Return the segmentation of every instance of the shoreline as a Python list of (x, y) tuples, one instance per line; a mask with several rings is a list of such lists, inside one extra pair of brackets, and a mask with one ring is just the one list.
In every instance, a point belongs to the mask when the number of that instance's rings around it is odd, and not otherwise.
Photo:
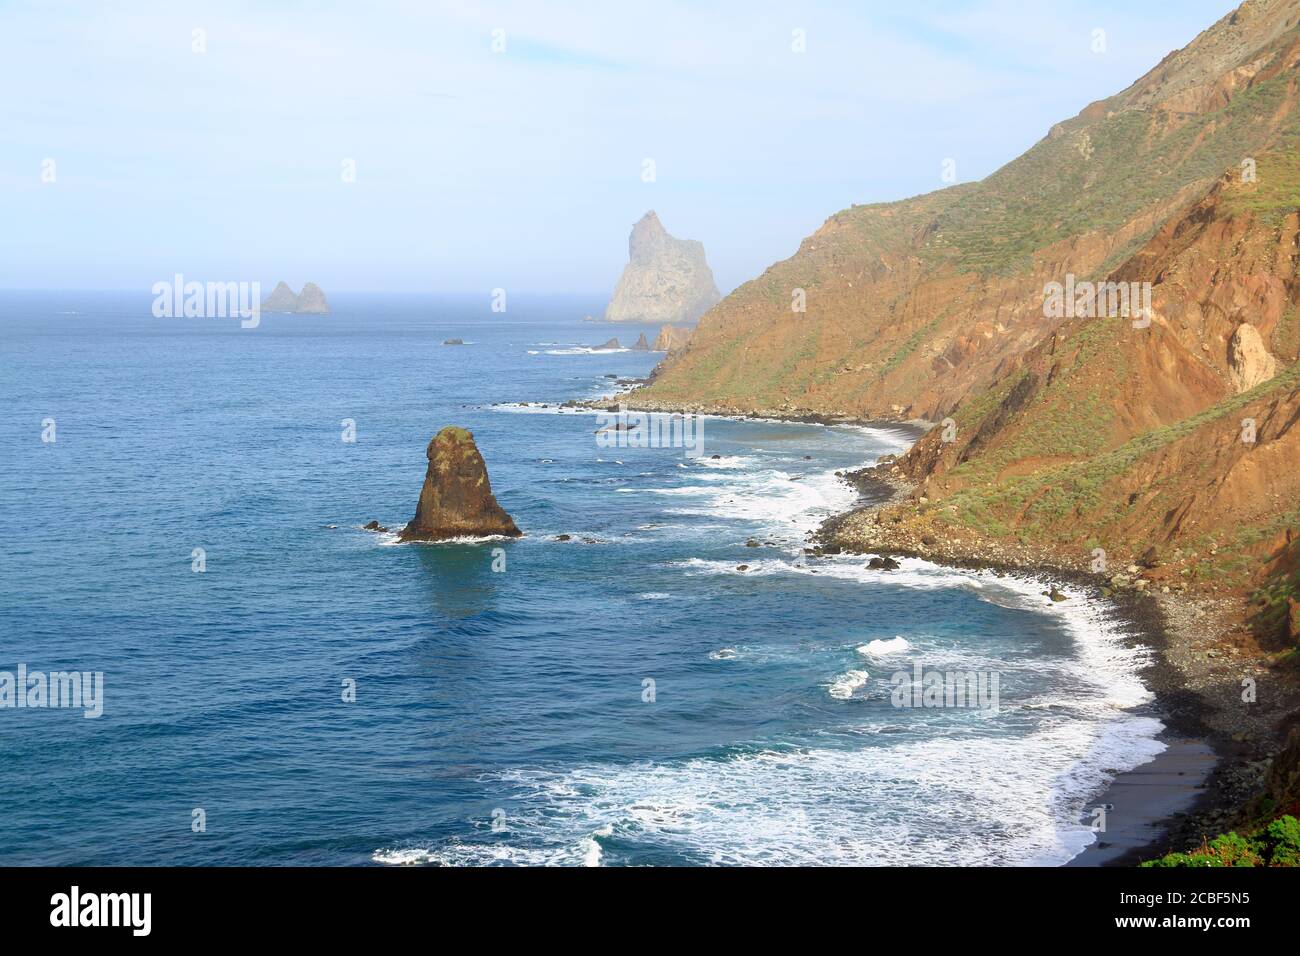
[[(847, 511), (827, 519), (808, 536), (814, 553), (849, 553), (918, 558), (948, 567), (1030, 578), (1077, 589), (1105, 606), (1126, 627), (1127, 639), (1152, 651), (1152, 659), (1138, 674), (1153, 694), (1151, 712), (1165, 727), (1157, 737), (1167, 748), (1151, 760), (1117, 775), (1091, 802), (1122, 809), (1118, 819), (1108, 817), (1108, 830), (1062, 866), (1132, 866), (1181, 850), (1243, 824), (1245, 809), (1265, 788), (1273, 758), (1287, 744), (1286, 715), (1300, 708), (1300, 689), (1291, 681), (1267, 708), (1240, 709), (1240, 682), (1244, 671), (1263, 679), (1270, 664), (1261, 648), (1223, 647), (1222, 638), (1242, 623), (1233, 601), (1204, 594), (1144, 591), (1145, 580), (1119, 587), (1105, 587), (1106, 576), (1063, 564), (1045, 549), (1010, 548), (1004, 543), (971, 536), (941, 541), (854, 541), (854, 531), (889, 507), (911, 501), (916, 486), (901, 478), (888, 455), (856, 472), (841, 472), (841, 480), (858, 490), (858, 502)], [(622, 405), (630, 410), (698, 414), (743, 421), (766, 421), (888, 429), (910, 433), (915, 442), (934, 426), (930, 421), (866, 419), (795, 408), (744, 411), (701, 403), (674, 403), (638, 400), (636, 388), (571, 405), (603, 412)], [(1227, 670), (1227, 657), (1240, 657), (1235, 670)]]
[(1239, 825), (1249, 804), (1264, 790), (1273, 756), (1283, 747), (1287, 735), (1278, 722), (1300, 704), (1300, 690), (1290, 681), (1268, 706), (1241, 707), (1241, 675), (1263, 679), (1270, 665), (1263, 650), (1223, 645), (1221, 639), (1238, 625), (1232, 600), (1194, 594), (1147, 590), (1143, 586), (1107, 587), (1105, 575), (1063, 565), (1047, 552), (980, 538), (973, 533), (941, 540), (927, 534), (914, 541), (882, 522), (882, 512), (891, 506), (913, 504), (914, 485), (896, 476), (889, 460), (846, 476), (864, 498), (857, 507), (824, 522), (813, 537), (818, 547), (834, 551), (920, 558), (945, 566), (1012, 575), (1029, 575), (1045, 583), (1069, 587), (1104, 605), (1125, 627), (1130, 639), (1152, 651), (1152, 659), (1139, 675), (1154, 696), (1150, 712), (1165, 725), (1158, 738), (1168, 748), (1150, 762), (1116, 775), (1094, 802), (1131, 808), (1119, 821), (1108, 819), (1108, 831), (1064, 866), (1130, 866), (1190, 847)]
[(629, 411), (686, 414), (743, 421), (760, 421), (831, 426), (841, 425), (907, 431), (918, 439), (936, 423), (921, 419), (883, 419), (817, 412), (809, 409), (742, 410), (697, 403), (674, 403), (633, 399), (640, 386), (636, 385), (623, 392), (613, 393), (602, 398), (565, 402), (565, 406), (605, 412), (618, 411), (620, 405)]
[[(1047, 554), (1009, 554), (995, 542), (931, 542), (932, 546), (854, 540), (854, 524), (906, 501), (915, 489), (908, 481), (875, 473), (880, 462), (840, 476), (859, 491), (859, 501), (848, 511), (828, 518), (809, 537), (815, 551), (918, 558), (953, 568), (1031, 577), (1048, 585), (1056, 583), (1082, 591), (1090, 601), (1103, 601), (1132, 641), (1152, 651), (1152, 660), (1138, 674), (1154, 696), (1149, 710), (1165, 725), (1157, 738), (1167, 748), (1152, 760), (1117, 775), (1088, 803), (1109, 806), (1105, 831), (1063, 866), (1135, 866), (1233, 828), (1248, 803), (1263, 790), (1271, 759), (1283, 742), (1271, 717), (1300, 703), (1300, 695), (1292, 686), (1289, 703), (1273, 707), (1253, 721), (1236, 721), (1223, 705), (1239, 693), (1240, 670), (1228, 680), (1214, 679), (1209, 672), (1220, 668), (1194, 666), (1217, 658), (1215, 651), (1198, 651), (1232, 626), (1224, 601), (1188, 595), (1105, 588), (1096, 574), (1054, 563)], [(799, 410), (738, 410), (705, 405), (679, 405), (635, 400), (633, 391), (579, 404), (606, 411), (615, 398), (630, 410), (687, 412), (743, 420), (763, 420), (906, 430), (918, 439), (934, 424), (917, 420), (877, 420)], [(1261, 675), (1266, 663), (1259, 657), (1241, 663)]]

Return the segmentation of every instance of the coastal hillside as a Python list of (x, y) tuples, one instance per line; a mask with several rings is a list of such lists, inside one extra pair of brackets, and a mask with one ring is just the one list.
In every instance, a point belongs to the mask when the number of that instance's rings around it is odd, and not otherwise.
[[(1150, 317), (1109, 316), (1068, 319), (904, 454), (864, 473), (898, 489), (894, 503), (849, 514), (823, 528), (822, 542), (831, 549), (915, 555), (945, 562), (987, 564), (1089, 575), (1105, 595), (1142, 602), (1153, 596), (1167, 635), (1162, 658), (1199, 702), (1192, 720), (1243, 762), (1228, 761), (1216, 784), (1224, 809), (1173, 838), (1173, 849), (1193, 848), (1203, 837), (1234, 827), (1256, 834), (1277, 828), (1300, 810), (1300, 691), (1300, 427), (1300, 164), (1292, 141), (1282, 151), (1260, 154), (1253, 183), (1227, 174), (1199, 201), (1169, 221), (1107, 279), (1151, 287)], [(1229, 834), (1202, 852), (1165, 858), (1168, 865), (1223, 865)], [(1266, 688), (1247, 702), (1245, 687)]]
[[(1101, 280), (1123, 268), (1141, 268), (1135, 259), (1166, 226), (1203, 202), (1226, 174), (1253, 175), (1267, 153), (1286, 153), (1300, 127), (1296, 66), (1300, 63), (1300, 0), (1251, 0), (1227, 16), (1123, 92), (1089, 106), (1074, 118), (1057, 125), (1029, 151), (984, 180), (901, 201), (852, 207), (834, 215), (789, 258), (746, 283), (703, 316), (690, 344), (661, 365), (652, 384), (636, 396), (646, 405), (785, 414), (848, 415), (880, 419), (943, 419), (1023, 365), (1029, 353), (1057, 333), (1065, 319), (1044, 316), (1043, 291), (1049, 282)], [(1271, 197), (1266, 173), (1257, 174), (1265, 202)]]

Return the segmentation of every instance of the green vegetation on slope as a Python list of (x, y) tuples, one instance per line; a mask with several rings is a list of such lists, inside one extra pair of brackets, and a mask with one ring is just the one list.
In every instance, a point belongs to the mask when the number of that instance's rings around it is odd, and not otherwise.
[[(1103, 490), (1140, 460), (1205, 425), (1225, 418), (1251, 403), (1274, 393), (1300, 387), (1300, 362), (1273, 378), (1240, 395), (1233, 396), (1181, 421), (1137, 436), (1119, 447), (1086, 460), (1045, 468), (1039, 472), (1005, 479), (993, 488), (968, 488), (956, 492), (950, 500), (964, 518), (975, 526), (993, 530), (1013, 514), (1019, 515), (1021, 534), (1040, 541), (1062, 543), (1060, 520), (1068, 514), (1099, 511), (1102, 503)], [(1051, 420), (1042, 422), (1038, 430), (1051, 432), (1055, 424)]]
[(1213, 867), (1300, 866), (1300, 821), (1289, 814), (1245, 836), (1230, 832), (1203, 843), (1200, 848), (1189, 853), (1171, 853), (1159, 859), (1143, 863), (1141, 867)]
[[(1283, 73), (1239, 93), (1222, 109), (1190, 118), (1170, 131), (1160, 114), (1130, 109), (1089, 125), (1073, 121), (979, 184), (980, 188), (942, 215), (933, 247), (950, 251), (962, 270), (1002, 274), (1028, 270), (1034, 252), (1060, 240), (1090, 231), (1112, 232), (1191, 183), (1212, 181), (1228, 170), (1239, 168), (1243, 149), (1262, 148), (1276, 136), (1272, 123), (1287, 96), (1292, 77)], [(1293, 112), (1284, 116), (1283, 136), (1300, 132), (1300, 118)], [(1266, 202), (1282, 202), (1289, 193), (1270, 188)]]

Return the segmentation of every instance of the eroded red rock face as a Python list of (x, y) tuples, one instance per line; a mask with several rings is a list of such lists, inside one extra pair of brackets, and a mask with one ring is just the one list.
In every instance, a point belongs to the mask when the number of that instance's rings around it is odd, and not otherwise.
[(451, 425), (441, 430), (429, 443), (427, 453), (429, 463), (414, 518), (399, 535), (402, 541), (436, 541), (462, 537), (479, 537), (497, 535), (519, 538), (523, 534), (493, 496), (485, 463), (469, 431)]

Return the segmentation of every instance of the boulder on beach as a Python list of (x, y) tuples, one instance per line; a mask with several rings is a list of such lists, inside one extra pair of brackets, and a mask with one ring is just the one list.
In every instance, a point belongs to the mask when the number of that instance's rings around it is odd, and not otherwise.
[(469, 430), (449, 425), (442, 429), (430, 442), (427, 449), (428, 467), (414, 518), (399, 534), (401, 541), (436, 541), (462, 537), (479, 537), (497, 535), (519, 538), (523, 534), (494, 497), (484, 461)]

